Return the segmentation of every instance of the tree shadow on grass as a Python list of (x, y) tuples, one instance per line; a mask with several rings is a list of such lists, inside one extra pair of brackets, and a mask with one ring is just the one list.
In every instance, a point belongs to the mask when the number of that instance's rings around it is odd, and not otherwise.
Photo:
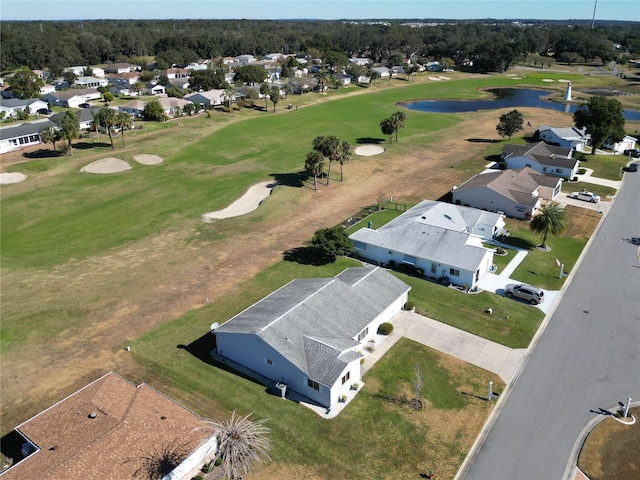
[(497, 143), (501, 140), (494, 139), (480, 138), (469, 138), (465, 139), (467, 142), (478, 143)]
[(356, 138), (356, 143), (359, 144), (378, 144), (385, 143), (386, 139), (381, 138), (367, 137)]
[(286, 250), (283, 254), (283, 258), (285, 261), (294, 262), (305, 265), (320, 266), (335, 262), (335, 258), (324, 253), (313, 247), (304, 246)]
[(279, 185), (284, 185), (286, 186), (300, 188), (304, 186), (304, 183), (309, 177), (307, 173), (303, 171), (299, 172), (281, 173), (272, 173), (270, 174)]
[(37, 149), (39, 150), (24, 153), (23, 156), (30, 159), (37, 159), (56, 158), (60, 157), (64, 155), (64, 153), (56, 150), (46, 149)]
[(533, 250), (537, 245), (529, 240), (522, 238), (510, 236), (501, 242), (513, 246), (522, 248), (526, 250)]
[(79, 150), (86, 150), (96, 148), (107, 148), (105, 147), (111, 148), (111, 144), (110, 143), (100, 142), (77, 142), (72, 144), (72, 148)]

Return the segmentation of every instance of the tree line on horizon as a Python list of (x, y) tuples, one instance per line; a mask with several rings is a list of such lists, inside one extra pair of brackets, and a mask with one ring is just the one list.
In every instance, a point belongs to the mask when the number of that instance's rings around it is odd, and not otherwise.
[(260, 57), (269, 53), (295, 54), (303, 53), (319, 59), (329, 52), (341, 52), (348, 56), (367, 57), (377, 62), (396, 54), (407, 57), (412, 54), (431, 59), (452, 58), (458, 68), (466, 64), (479, 71), (503, 71), (531, 55), (571, 62), (590, 61), (597, 58), (604, 62), (613, 60), (623, 64), (627, 54), (640, 54), (640, 25), (633, 22), (602, 22), (593, 30), (588, 22), (572, 21), (572, 24), (536, 21), (526, 25), (509, 22), (463, 21), (415, 26), (393, 22), (228, 20), (97, 20), (93, 21), (0, 21), (0, 70), (6, 72), (22, 67), (60, 72), (66, 67), (74, 65), (95, 65), (144, 59), (155, 59), (157, 68), (164, 69), (174, 65), (186, 65), (201, 59), (248, 54)]

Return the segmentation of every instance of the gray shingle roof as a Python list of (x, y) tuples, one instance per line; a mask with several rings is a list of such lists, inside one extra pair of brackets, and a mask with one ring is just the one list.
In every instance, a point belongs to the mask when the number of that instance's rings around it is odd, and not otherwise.
[(22, 137), (28, 135), (32, 135), (37, 134), (46, 127), (55, 126), (56, 124), (47, 118), (46, 120), (38, 121), (7, 127), (0, 128), (0, 139), (5, 140)]
[(229, 320), (216, 330), (216, 334), (229, 333), (256, 334), (309, 377), (325, 385), (333, 385), (348, 363), (360, 355), (352, 351), (359, 343), (353, 339), (394, 301), (411, 288), (386, 271), (377, 267), (357, 267), (348, 269), (333, 278), (299, 279), (292, 281)]
[(554, 166), (568, 168), (573, 168), (578, 160), (573, 158), (568, 158), (571, 152), (570, 148), (548, 145), (541, 141), (536, 143), (529, 143), (523, 146), (508, 144), (503, 147), (502, 153), (510, 153), (510, 156), (524, 156), (533, 160), (542, 165)]

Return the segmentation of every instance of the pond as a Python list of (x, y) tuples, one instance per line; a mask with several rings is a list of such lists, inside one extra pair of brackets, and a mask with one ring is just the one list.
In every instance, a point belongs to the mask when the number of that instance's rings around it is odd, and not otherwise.
[[(499, 88), (489, 90), (496, 98), (488, 100), (425, 100), (403, 103), (402, 105), (411, 110), (438, 113), (458, 113), (507, 108), (530, 107), (549, 109), (573, 114), (579, 105), (574, 103), (561, 103), (545, 99), (545, 98), (555, 92), (545, 90), (510, 88)], [(624, 119), (630, 121), (640, 121), (640, 111), (624, 110)]]

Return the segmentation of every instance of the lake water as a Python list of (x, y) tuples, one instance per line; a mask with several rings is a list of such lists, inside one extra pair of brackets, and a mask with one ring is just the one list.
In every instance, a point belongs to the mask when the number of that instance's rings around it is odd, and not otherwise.
[[(579, 105), (570, 103), (566, 104), (543, 99), (554, 92), (543, 90), (511, 88), (489, 89), (496, 97), (490, 100), (425, 100), (403, 103), (405, 107), (411, 110), (439, 113), (458, 113), (507, 108), (529, 107), (549, 109), (573, 114)], [(640, 111), (624, 110), (624, 119), (630, 121), (640, 121)]]

